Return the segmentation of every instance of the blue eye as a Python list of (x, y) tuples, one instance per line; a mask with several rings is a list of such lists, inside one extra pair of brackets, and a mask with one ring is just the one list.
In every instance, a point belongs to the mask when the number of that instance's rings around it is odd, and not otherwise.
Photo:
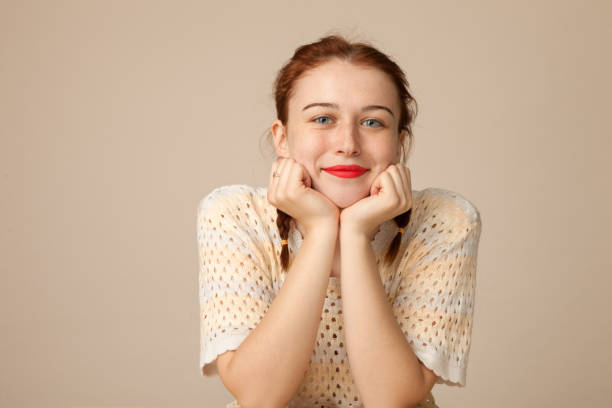
[(363, 122), (367, 122), (369, 121), (370, 123), (374, 122), (378, 124), (378, 126), (373, 126), (376, 127), (381, 127), (382, 125), (382, 123), (376, 120), (372, 119), (365, 119), (367, 120)]
[(330, 124), (328, 123), (323, 123), (317, 120), (322, 119), (330, 119), (329, 117), (325, 116), (321, 116), (314, 119), (314, 120), (316, 123), (325, 125), (326, 124)]

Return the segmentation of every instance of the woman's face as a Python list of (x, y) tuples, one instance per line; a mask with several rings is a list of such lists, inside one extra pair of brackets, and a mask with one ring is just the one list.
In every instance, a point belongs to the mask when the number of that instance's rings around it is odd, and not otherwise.
[[(294, 85), (294, 92), (288, 103), (288, 118), (286, 128), (278, 119), (272, 124), (272, 130), (277, 155), (281, 157), (291, 157), (306, 168), (312, 178), (312, 188), (322, 193), (340, 208), (345, 208), (369, 195), (371, 185), (375, 178), (391, 164), (400, 162), (400, 143), (406, 135), (404, 130), (398, 136), (399, 98), (394, 85), (384, 72), (376, 69), (359, 67), (349, 62), (335, 59), (305, 73)], [(364, 173), (332, 173), (323, 169), (338, 165), (357, 165), (366, 169)]]

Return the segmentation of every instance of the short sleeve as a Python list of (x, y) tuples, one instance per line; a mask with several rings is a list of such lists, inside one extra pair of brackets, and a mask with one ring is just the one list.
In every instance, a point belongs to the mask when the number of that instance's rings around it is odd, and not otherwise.
[(455, 386), (465, 386), (467, 365), (471, 343), (473, 320), (478, 245), (481, 231), (480, 215), (474, 207), (471, 212), (474, 216), (465, 216), (455, 208), (447, 212), (443, 211), (428, 217), (417, 227), (416, 235), (400, 263), (401, 272), (398, 290), (392, 306), (395, 316), (405, 336), (419, 360), (438, 376), (437, 383)]
[(259, 236), (249, 223), (256, 223), (257, 218), (248, 199), (248, 194), (226, 187), (221, 187), (214, 190), (199, 202), (197, 217), (197, 236), (199, 259), (200, 346), (200, 368), (203, 376), (212, 376), (218, 374), (216, 363), (217, 356), (229, 350), (235, 350), (262, 319), (272, 302), (274, 296), (273, 285), (260, 249)]

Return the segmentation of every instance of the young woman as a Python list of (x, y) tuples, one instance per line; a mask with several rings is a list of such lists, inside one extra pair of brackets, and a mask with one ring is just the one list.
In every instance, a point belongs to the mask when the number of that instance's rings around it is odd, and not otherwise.
[(431, 388), (437, 383), (464, 386), (471, 339), (477, 251), (481, 228), (480, 214), (475, 206), (460, 194), (435, 187), (413, 192), (409, 168), (404, 167), (406, 142), (410, 148), (416, 106), (402, 70), (390, 58), (367, 44), (351, 43), (336, 35), (299, 47), (289, 62), (279, 71), (275, 85), (277, 117), (270, 129), (277, 157), (272, 165), (267, 188), (235, 185), (217, 187), (200, 201), (197, 221), (200, 262), (201, 349), (200, 367), (204, 376), (218, 375), (235, 399), (228, 407), (436, 407)]

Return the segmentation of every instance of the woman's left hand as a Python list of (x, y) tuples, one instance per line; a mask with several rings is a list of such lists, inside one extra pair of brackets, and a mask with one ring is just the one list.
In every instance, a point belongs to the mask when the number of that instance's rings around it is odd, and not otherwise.
[(370, 195), (343, 209), (340, 214), (340, 230), (350, 230), (351, 234), (363, 234), (371, 238), (378, 226), (390, 219), (409, 210), (412, 206), (411, 181), (410, 170), (399, 163), (390, 165), (375, 178), (370, 188)]

